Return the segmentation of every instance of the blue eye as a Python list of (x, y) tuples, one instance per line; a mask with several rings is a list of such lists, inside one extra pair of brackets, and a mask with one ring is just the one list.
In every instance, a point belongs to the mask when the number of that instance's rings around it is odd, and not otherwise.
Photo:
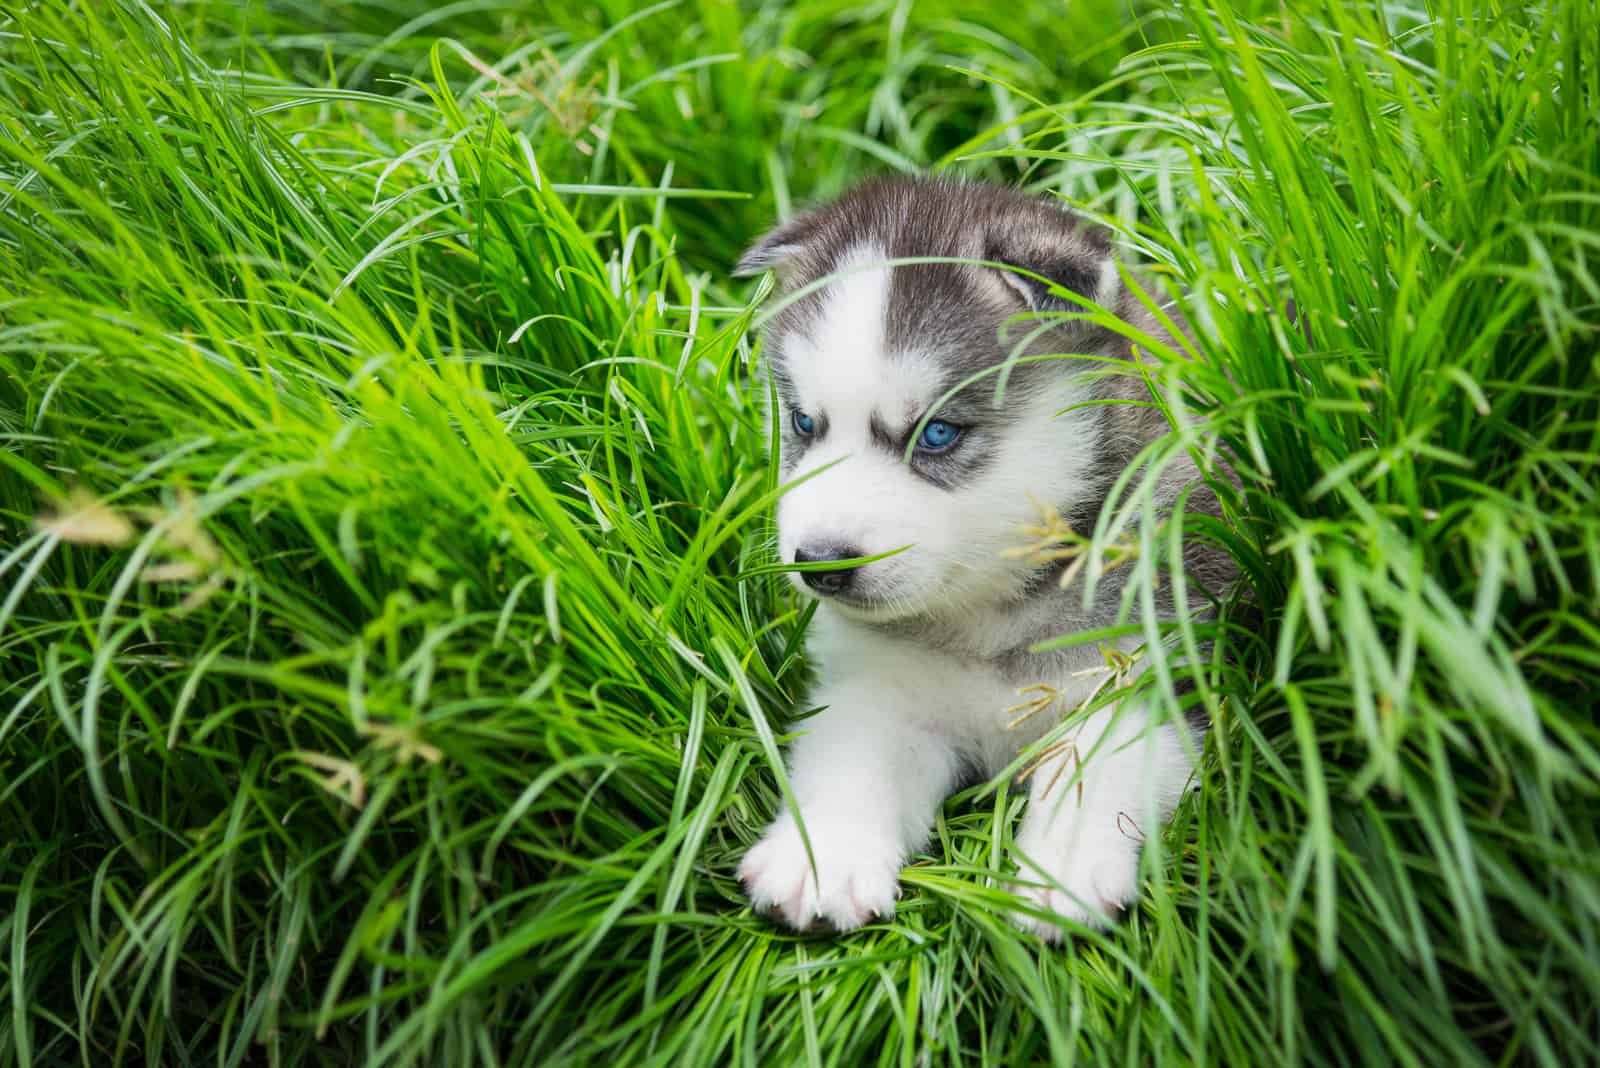
[(792, 422), (797, 433), (808, 437), (814, 434), (816, 427), (814, 418), (796, 408), (792, 414)]
[(961, 428), (943, 420), (933, 420), (927, 423), (918, 439), (918, 447), (928, 451), (941, 451), (950, 447), (960, 436)]

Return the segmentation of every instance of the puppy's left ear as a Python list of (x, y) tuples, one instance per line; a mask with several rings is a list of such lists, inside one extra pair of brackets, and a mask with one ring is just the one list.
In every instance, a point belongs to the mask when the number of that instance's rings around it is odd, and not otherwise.
[(1033, 312), (1079, 311), (1082, 307), (1054, 291), (1053, 286), (1076, 294), (1104, 307), (1114, 307), (1121, 285), (1107, 230), (1081, 221), (1053, 205), (1040, 205), (1044, 210), (1029, 219), (1018, 219), (987, 234), (983, 258), (992, 262), (1009, 265), (1027, 272), (997, 269), (995, 273)]
[(739, 260), (732, 273), (734, 277), (746, 277), (759, 274), (770, 269), (781, 269), (792, 261), (802, 250), (815, 229), (814, 216), (808, 212), (781, 224), (762, 236)]

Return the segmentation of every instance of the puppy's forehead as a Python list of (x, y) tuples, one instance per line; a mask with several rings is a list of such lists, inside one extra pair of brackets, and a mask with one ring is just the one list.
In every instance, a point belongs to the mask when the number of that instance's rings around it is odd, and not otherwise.
[[(1014, 265), (1082, 296), (1111, 295), (1115, 278), (1106, 231), (1085, 227), (1052, 203), (1018, 191), (948, 179), (898, 176), (869, 179), (838, 198), (777, 228), (746, 256), (746, 267), (778, 266), (788, 303), (776, 316), (768, 329), (770, 365), (781, 391), (793, 382), (787, 366), (822, 346), (833, 352), (870, 352), (926, 380), (931, 369), (941, 374), (947, 390), (1016, 356), (1082, 352), (1087, 338), (1076, 328), (1007, 320), (1039, 311), (1040, 298), (1014, 276), (979, 262)], [(933, 258), (948, 261), (899, 265), (873, 280), (862, 270), (830, 282), (852, 260), (858, 268), (867, 248), (881, 259)], [(1037, 360), (1013, 365), (1006, 375), (1007, 390), (1045, 383), (1061, 372)], [(841, 291), (853, 289), (871, 295), (843, 299), (855, 312), (840, 317)], [(884, 367), (857, 369), (876, 383)]]
[(803, 396), (877, 397), (885, 416), (897, 416), (899, 407), (915, 413), (975, 371), (999, 362), (1006, 355), (997, 340), (998, 327), (1009, 313), (1003, 290), (977, 270), (961, 264), (889, 264), (892, 253), (876, 240), (831, 248), (826, 261), (816, 260), (809, 277), (795, 280), (794, 290), (815, 286), (773, 325), (773, 349), (781, 386), (796, 386)]
[(872, 417), (898, 422), (910, 421), (940, 394), (945, 375), (912, 338), (897, 334), (894, 310), (899, 272), (884, 265), (887, 256), (881, 245), (866, 243), (844, 251), (836, 262), (833, 279), (815, 294), (815, 303), (803, 320), (787, 328), (779, 344), (782, 374), (795, 402), (825, 408), (831, 422)]

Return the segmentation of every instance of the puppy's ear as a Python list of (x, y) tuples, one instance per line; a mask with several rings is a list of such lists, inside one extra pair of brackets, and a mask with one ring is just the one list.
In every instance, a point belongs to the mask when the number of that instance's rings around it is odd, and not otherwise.
[(743, 254), (732, 272), (734, 277), (746, 277), (758, 274), (770, 269), (781, 269), (792, 261), (803, 249), (815, 230), (815, 221), (813, 213), (805, 213), (779, 225), (764, 235)]
[(1081, 296), (1104, 307), (1113, 307), (1121, 287), (1108, 233), (1102, 228), (1085, 223), (1054, 206), (1042, 203), (1032, 217), (1009, 220), (986, 235), (983, 259), (1029, 272), (995, 269), (996, 276), (1019, 296), (1031, 312), (1081, 311), (1081, 306), (1053, 291), (1053, 286)]

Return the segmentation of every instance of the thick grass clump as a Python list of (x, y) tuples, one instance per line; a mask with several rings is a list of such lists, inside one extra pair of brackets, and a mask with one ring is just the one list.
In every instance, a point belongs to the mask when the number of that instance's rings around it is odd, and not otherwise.
[[(41, 0), (0, 14), (0, 1031), (0, 1065), (965, 1063), (1582, 1064), (1600, 1053), (1600, 40), (1593, 0), (1518, 9), (1450, 0), (1431, 9), (1333, 1), (1295, 13), (1228, 0), (1150, 7), (965, 3), (349, 4)], [(952, 799), (892, 921), (840, 938), (797, 938), (748, 913), (732, 871), (780, 800), (772, 766), (803, 686), (805, 609), (772, 566), (755, 288), (727, 280), (736, 252), (778, 213), (881, 169), (939, 169), (1050, 190), (1113, 226), (1159, 300), (1178, 299), (1195, 344), (1157, 354), (1167, 402), (1202, 415), (1162, 445), (1230, 461), (1224, 523), (1186, 532), (1224, 542), (1246, 576), (1214, 625), (1148, 630), (1153, 692), (1205, 703), (1213, 722), (1194, 797), (1148, 842), (1144, 902), (1120, 927), (1049, 949), (1008, 925), (1002, 867), (1022, 793), (1002, 778)], [(1136, 520), (1158, 449), (1101, 517), (1093, 542), (1127, 556), (1142, 598), (1183, 531)]]

